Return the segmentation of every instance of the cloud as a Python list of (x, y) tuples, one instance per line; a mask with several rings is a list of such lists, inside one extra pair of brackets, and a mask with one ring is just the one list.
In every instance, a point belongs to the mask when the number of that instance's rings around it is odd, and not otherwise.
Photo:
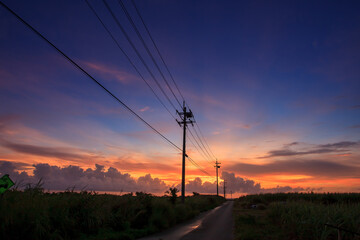
[(262, 188), (260, 183), (256, 183), (252, 180), (246, 179), (240, 177), (236, 177), (234, 173), (231, 173), (224, 171), (221, 178), (225, 180), (228, 191), (232, 191), (234, 194), (235, 192), (242, 193), (256, 194), (261, 193), (269, 193), (290, 192), (312, 191), (319, 191), (322, 189), (320, 188), (316, 188), (318, 189), (307, 187), (309, 188), (298, 187), (282, 186), (278, 186), (274, 188)]
[(268, 155), (258, 158), (268, 158), (275, 157), (294, 156), (304, 155), (317, 154), (332, 153), (345, 152), (349, 152), (348, 148), (354, 147), (360, 144), (358, 143), (360, 142), (343, 141), (341, 142), (334, 143), (328, 144), (318, 145), (314, 148), (304, 150), (300, 151), (296, 151), (289, 148), (293, 146), (297, 146), (301, 143), (295, 142), (288, 144), (286, 144), (284, 149), (268, 151)]
[[(205, 181), (207, 182), (202, 182), (202, 179), (198, 177), (196, 177), (193, 181), (189, 181), (186, 185), (185, 188), (187, 192), (192, 193), (190, 192), (207, 193), (216, 193), (216, 182), (210, 183), (212, 182)], [(180, 185), (176, 186), (180, 189)]]
[(237, 163), (227, 167), (227, 168), (240, 174), (249, 175), (277, 174), (286, 174), (307, 175), (321, 177), (360, 177), (360, 167), (354, 166), (323, 160), (284, 160), (280, 161), (275, 161), (268, 163), (259, 165), (243, 163)]
[(360, 124), (356, 124), (358, 125), (353, 125), (348, 128), (350, 128), (355, 129), (360, 128)]
[(339, 142), (330, 144), (319, 145), (320, 147), (327, 148), (342, 148), (340, 149), (345, 148), (352, 147), (358, 145), (358, 142), (342, 141), (343, 142)]
[(33, 164), (33, 175), (29, 175), (24, 171), (20, 173), (16, 171), (16, 164), (8, 161), (2, 161), (0, 164), (0, 174), (9, 174), (12, 179), (17, 182), (30, 183), (36, 183), (39, 179), (43, 179), (45, 189), (54, 190), (63, 190), (74, 187), (77, 189), (83, 189), (101, 191), (106, 191), (129, 192), (142, 191), (154, 193), (164, 193), (169, 187), (166, 183), (158, 178), (154, 178), (149, 174), (140, 177), (136, 179), (127, 173), (121, 173), (115, 168), (110, 167), (106, 170), (103, 165), (95, 164), (95, 169), (89, 168), (85, 170), (77, 166), (72, 166), (72, 165), (65, 167), (52, 166), (48, 164)]
[(33, 155), (45, 157), (50, 157), (67, 160), (84, 160), (92, 158), (98, 158), (94, 154), (86, 153), (79, 154), (75, 153), (71, 153), (75, 150), (73, 149), (66, 148), (44, 147), (26, 144), (19, 144), (6, 141), (1, 141), (0, 144), (4, 147), (18, 153), (28, 154)]
[[(318, 149), (306, 151), (296, 151), (285, 149), (283, 150), (275, 150), (269, 151), (267, 156), (261, 157), (259, 158), (267, 158), (274, 157), (289, 156), (302, 155), (315, 154), (330, 153), (335, 152), (339, 152), (339, 150), (329, 149)], [(342, 152), (341, 150), (340, 152)]]
[(148, 106), (145, 107), (139, 110), (140, 112), (144, 112), (150, 109)]
[(285, 146), (289, 147), (294, 146), (299, 144), (299, 142), (293, 142), (285, 145)]
[[(260, 183), (256, 183), (255, 181), (238, 177), (233, 173), (223, 171), (220, 178), (226, 181), (226, 184), (228, 191), (232, 191), (234, 193), (243, 193), (254, 194), (258, 193), (281, 192), (288, 192), (303, 191), (307, 191), (314, 190), (309, 188), (295, 187), (295, 188), (288, 186), (278, 186), (275, 188), (262, 188)], [(201, 178), (198, 177), (193, 180), (188, 182), (186, 185), (186, 191), (189, 192), (208, 193), (212, 194), (216, 193), (216, 182), (203, 182)], [(219, 182), (219, 193), (223, 193), (223, 184)], [(180, 188), (180, 184), (176, 187)]]
[(252, 180), (247, 180), (240, 177), (236, 177), (234, 173), (228, 173), (230, 172), (223, 171), (221, 176), (222, 180), (223, 178), (226, 182), (227, 187), (230, 191), (230, 188), (233, 192), (248, 193), (260, 193), (262, 190), (260, 183), (256, 183)]
[(90, 62), (83, 62), (85, 65), (98, 72), (103, 75), (114, 78), (118, 81), (124, 84), (126, 84), (135, 79), (137, 78), (134, 76), (124, 71), (121, 71), (117, 69), (114, 67), (110, 67), (107, 65), (102, 64), (98, 63)]
[(144, 170), (151, 169), (161, 171), (165, 171), (169, 173), (172, 172), (178, 172), (179, 168), (178, 164), (170, 164), (158, 162), (151, 161), (148, 162), (140, 160), (133, 161), (124, 159), (118, 159), (120, 160), (115, 162), (112, 164), (121, 169), (131, 171)]
[[(130, 192), (141, 191), (158, 194), (162, 194), (171, 186), (167, 184), (162, 180), (158, 178), (154, 178), (149, 174), (135, 178), (127, 173), (121, 173), (118, 169), (111, 167), (106, 169), (104, 165), (95, 164), (95, 169), (89, 168), (85, 170), (81, 167), (72, 165), (64, 167), (54, 166), (47, 164), (36, 164), (32, 165), (32, 175), (29, 175), (27, 172), (19, 170), (28, 168), (28, 164), (5, 161), (0, 161), (0, 174), (9, 174), (12, 179), (16, 182), (29, 183), (37, 183), (39, 179), (43, 179), (45, 189), (52, 190), (64, 190), (75, 187), (76, 190), (86, 189), (87, 190), (117, 192)], [(256, 193), (276, 191), (282, 191), (286, 192), (293, 191), (302, 191), (307, 189), (299, 188), (293, 188), (289, 186), (265, 189), (261, 187), (260, 183), (256, 183), (252, 180), (236, 177), (234, 173), (224, 172), (223, 172), (220, 179), (226, 179), (228, 188), (234, 192), (245, 193)], [(216, 193), (216, 182), (203, 181), (198, 177), (186, 184), (186, 193), (196, 192), (203, 193)], [(179, 183), (176, 187), (179, 189), (181, 188)], [(219, 192), (222, 188), (219, 183)]]
[(0, 115), (0, 138), (2, 134), (6, 135), (10, 135), (11, 131), (7, 126), (8, 124), (21, 118), (19, 115), (12, 114), (9, 114), (5, 115)]

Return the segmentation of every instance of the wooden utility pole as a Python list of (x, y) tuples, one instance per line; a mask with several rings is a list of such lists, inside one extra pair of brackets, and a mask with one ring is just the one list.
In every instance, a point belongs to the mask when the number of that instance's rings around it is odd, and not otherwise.
[(187, 124), (192, 124), (196, 121), (193, 120), (193, 114), (191, 110), (187, 111), (185, 103), (185, 100), (183, 103), (183, 112), (177, 112), (181, 120), (181, 121), (176, 120), (180, 126), (183, 126), (183, 140), (182, 159), (182, 174), (181, 193), (181, 200), (183, 204), (185, 200), (185, 157), (187, 157), (186, 152), (186, 128)]
[(220, 166), (218, 165), (222, 164), (218, 162), (216, 158), (215, 166), (214, 166), (216, 169), (216, 176), (217, 190), (217, 197), (219, 195), (218, 190), (218, 168), (220, 168)]

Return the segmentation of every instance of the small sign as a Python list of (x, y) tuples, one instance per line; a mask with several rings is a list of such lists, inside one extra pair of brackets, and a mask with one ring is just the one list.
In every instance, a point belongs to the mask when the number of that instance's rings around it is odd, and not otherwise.
[(14, 183), (10, 178), (8, 174), (4, 175), (4, 176), (0, 178), (0, 194), (4, 193), (7, 190), (14, 185)]

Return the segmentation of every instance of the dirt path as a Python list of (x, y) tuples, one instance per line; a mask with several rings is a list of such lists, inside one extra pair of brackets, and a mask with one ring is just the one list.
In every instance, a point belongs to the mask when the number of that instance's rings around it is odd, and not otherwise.
[(189, 222), (176, 226), (161, 233), (141, 239), (142, 240), (196, 240), (204, 239), (209, 240), (233, 240), (233, 216), (232, 218), (233, 201), (228, 201), (220, 206), (212, 210), (202, 214), (193, 220)]

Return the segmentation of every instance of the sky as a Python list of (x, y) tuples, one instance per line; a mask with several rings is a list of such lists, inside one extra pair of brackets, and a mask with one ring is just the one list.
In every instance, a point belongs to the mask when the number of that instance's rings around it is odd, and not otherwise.
[[(138, 9), (187, 104), (195, 115), (196, 125), (188, 127), (186, 152), (198, 165), (186, 161), (186, 192), (216, 193), (214, 160), (221, 162), (219, 181), (227, 180), (229, 191), (238, 194), (299, 191), (332, 192), (360, 192), (360, 17), (359, 1), (224, 1), (134, 0)], [(63, 190), (72, 187), (99, 191), (126, 192), (144, 191), (160, 195), (172, 186), (181, 187), (181, 152), (143, 123), (4, 8), (0, 6), (0, 174), (7, 174), (19, 184), (36, 183), (41, 177), (47, 190)], [(178, 147), (182, 149), (182, 129), (173, 118), (181, 119), (175, 113), (181, 109), (124, 13), (119, 2), (114, 0), (106, 1), (150, 70), (151, 75), (142, 63), (102, 1), (88, 0), (142, 76), (140, 76), (103, 27), (85, 1), (47, 1), (3, 0), (5, 4), (46, 37), (140, 116)], [(154, 47), (131, 1), (123, 0), (123, 4), (128, 11), (174, 94), (181, 102), (182, 98)], [(161, 104), (141, 77), (143, 77), (160, 99)], [(161, 85), (174, 107), (169, 102), (157, 85)], [(201, 143), (196, 134), (203, 139)]]

